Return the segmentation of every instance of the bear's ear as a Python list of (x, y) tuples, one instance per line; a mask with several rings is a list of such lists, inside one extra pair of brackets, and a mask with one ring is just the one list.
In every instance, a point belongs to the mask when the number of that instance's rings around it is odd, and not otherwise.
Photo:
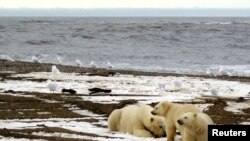
[(164, 102), (163, 101), (162, 106), (165, 112), (168, 111), (169, 105), (169, 103), (168, 102)]
[(151, 117), (150, 120), (152, 123), (154, 120), (154, 118)]
[(162, 102), (162, 104), (165, 108), (166, 105), (167, 107), (169, 103), (167, 101), (163, 101), (165, 102)]

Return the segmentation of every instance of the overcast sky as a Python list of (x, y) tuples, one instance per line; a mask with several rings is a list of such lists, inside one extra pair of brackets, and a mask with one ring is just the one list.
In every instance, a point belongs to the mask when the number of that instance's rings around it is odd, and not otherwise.
[(250, 8), (250, 0), (0, 0), (0, 7), (3, 8)]
[(250, 0), (0, 0), (0, 16), (245, 16), (250, 17)]

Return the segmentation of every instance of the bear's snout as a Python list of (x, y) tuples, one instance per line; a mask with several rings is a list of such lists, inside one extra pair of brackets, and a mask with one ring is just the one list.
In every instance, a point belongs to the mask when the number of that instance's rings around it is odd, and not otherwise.
[(178, 124), (182, 125), (183, 123), (183, 121), (179, 119), (178, 121), (177, 119)]
[(156, 138), (166, 137), (166, 132), (164, 131), (165, 132), (161, 135), (154, 134), (152, 135)]
[(152, 116), (153, 115), (155, 115), (157, 114), (153, 111), (151, 111)]
[(155, 135), (154, 136), (155, 138), (159, 138), (161, 136)]

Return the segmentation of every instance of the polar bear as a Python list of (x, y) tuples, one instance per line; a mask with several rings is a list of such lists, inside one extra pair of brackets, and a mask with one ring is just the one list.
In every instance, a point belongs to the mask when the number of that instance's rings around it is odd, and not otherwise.
[(183, 127), (180, 126), (177, 122), (178, 119), (181, 114), (188, 112), (200, 112), (198, 108), (191, 104), (181, 104), (173, 103), (165, 101), (161, 101), (163, 102), (159, 102), (154, 108), (151, 113), (154, 115), (157, 115), (165, 117), (165, 124), (167, 136), (168, 141), (174, 141), (174, 138), (176, 134), (176, 130), (177, 128), (180, 132), (182, 136), (183, 134)]
[(151, 112), (153, 109), (151, 106), (142, 104), (143, 105), (130, 105), (123, 108), (114, 110), (109, 116), (108, 119), (108, 127), (110, 131), (119, 131), (131, 134), (140, 137), (162, 137), (165, 135), (164, 118), (159, 116), (152, 115)]
[(179, 117), (178, 121), (177, 119), (178, 124), (184, 127), (184, 134), (182, 137), (182, 141), (207, 141), (208, 139), (208, 126), (209, 124), (213, 124), (213, 122), (212, 120), (207, 114), (203, 113), (199, 112), (201, 113), (187, 112), (189, 113), (185, 113)]

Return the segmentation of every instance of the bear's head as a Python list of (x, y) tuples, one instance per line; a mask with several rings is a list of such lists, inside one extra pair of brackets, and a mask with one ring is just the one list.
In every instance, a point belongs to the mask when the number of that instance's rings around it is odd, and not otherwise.
[(204, 131), (205, 130), (203, 125), (204, 123), (203, 124), (201, 119), (200, 121), (200, 117), (199, 114), (201, 113), (188, 112), (186, 113), (185, 113), (178, 118), (177, 123), (182, 126), (193, 130), (196, 134), (202, 134)]
[(153, 108), (155, 109), (150, 112), (154, 115), (165, 116), (170, 106), (170, 103), (166, 101), (162, 101), (164, 102), (160, 102)]
[(151, 118), (150, 116), (150, 124), (147, 128), (147, 130), (149, 130), (154, 137), (162, 137), (166, 135), (165, 129), (164, 118), (159, 116), (154, 116), (153, 114)]
[(183, 114), (177, 119), (177, 123), (182, 126), (191, 127), (195, 124), (194, 123), (196, 117), (196, 113), (190, 112), (188, 112)]

